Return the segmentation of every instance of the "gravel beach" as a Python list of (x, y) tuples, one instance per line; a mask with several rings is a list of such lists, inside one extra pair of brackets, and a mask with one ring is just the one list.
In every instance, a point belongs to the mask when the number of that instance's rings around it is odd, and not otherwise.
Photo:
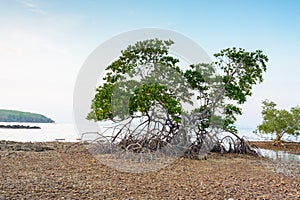
[(209, 154), (206, 160), (192, 160), (180, 158), (170, 165), (158, 171), (143, 173), (125, 173), (106, 166), (92, 156), (83, 146), (72, 143), (57, 142), (39, 143), (17, 143), (1, 141), (0, 160), (0, 199), (119, 199), (300, 199), (300, 180), (298, 175), (289, 176), (283, 173), (276, 173), (268, 159), (242, 155), (229, 155)]

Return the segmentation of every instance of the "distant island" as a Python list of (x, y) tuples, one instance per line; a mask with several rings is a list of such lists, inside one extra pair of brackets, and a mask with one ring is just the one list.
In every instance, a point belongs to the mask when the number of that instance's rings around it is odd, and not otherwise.
[(13, 110), (8, 110), (0, 109), (0, 122), (18, 122), (37, 123), (54, 123), (54, 121), (52, 119), (48, 118), (43, 115), (34, 113), (17, 111)]

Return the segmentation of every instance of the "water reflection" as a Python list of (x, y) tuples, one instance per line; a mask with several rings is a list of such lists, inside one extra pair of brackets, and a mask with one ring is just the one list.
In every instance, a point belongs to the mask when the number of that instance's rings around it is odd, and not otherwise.
[(294, 162), (299, 162), (300, 164), (300, 155), (294, 154), (289, 153), (284, 151), (278, 151), (263, 149), (259, 149), (259, 151), (263, 157), (269, 158), (275, 160), (275, 161), (279, 161)]

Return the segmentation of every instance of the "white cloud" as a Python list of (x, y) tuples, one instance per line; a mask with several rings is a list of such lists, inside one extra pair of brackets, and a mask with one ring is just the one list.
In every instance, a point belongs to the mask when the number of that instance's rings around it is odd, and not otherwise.
[(40, 6), (35, 3), (31, 1), (25, 0), (20, 1), (20, 3), (28, 10), (32, 12), (44, 15), (48, 14), (40, 7)]
[(22, 48), (14, 47), (0, 46), (0, 55), (10, 55), (19, 56), (24, 55), (25, 50)]
[[(68, 49), (53, 39), (46, 36), (41, 32), (32, 31), (24, 29), (15, 29), (8, 35), (9, 41), (8, 40), (9, 45), (14, 45), (17, 47), (7, 47), (3, 49), (9, 52), (17, 54), (23, 53), (23, 55), (25, 51), (29, 51), (32, 53), (37, 53), (37, 52), (41, 53), (46, 51), (50, 51), (51, 53), (55, 53), (64, 55), (69, 53)], [(0, 47), (0, 54), (1, 52), (1, 45)]]

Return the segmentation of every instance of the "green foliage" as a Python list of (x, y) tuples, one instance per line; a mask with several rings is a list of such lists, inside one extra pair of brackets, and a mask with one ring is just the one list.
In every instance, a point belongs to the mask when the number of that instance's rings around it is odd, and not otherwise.
[[(122, 54), (119, 58), (106, 68), (107, 72), (106, 76), (103, 79), (107, 82), (102, 86), (98, 87), (96, 93), (95, 97), (92, 102), (92, 111), (88, 114), (87, 119), (97, 121), (109, 119), (113, 121), (116, 117), (122, 120), (134, 115), (135, 113), (140, 112), (145, 116), (154, 103), (159, 103), (171, 116), (174, 121), (178, 121), (181, 112), (180, 97), (177, 97), (173, 94), (179, 94), (176, 96), (181, 96), (181, 100), (188, 101), (188, 96), (187, 91), (180, 90), (180, 87), (176, 87), (175, 82), (179, 80), (174, 73), (170, 74), (170, 70), (165, 70), (169, 68), (173, 72), (179, 73), (179, 68), (175, 65), (179, 60), (167, 55), (169, 48), (173, 43), (172, 41), (162, 41), (157, 39), (153, 39), (135, 43), (137, 44), (130, 46), (121, 52)], [(139, 81), (127, 80), (126, 77), (132, 77), (140, 73)], [(171, 85), (173, 81), (174, 88), (166, 87), (166, 84)], [(150, 75), (143, 74), (146, 70), (151, 71)], [(162, 76), (168, 76), (168, 78), (163, 77), (159, 78)]]
[[(237, 131), (234, 125), (233, 125), (236, 120), (236, 116), (242, 114), (242, 109), (238, 106), (246, 102), (248, 96), (252, 96), (252, 86), (263, 81), (263, 74), (266, 70), (266, 63), (268, 60), (267, 56), (263, 55), (261, 49), (254, 52), (248, 52), (243, 49), (231, 48), (227, 48), (214, 55), (216, 60), (213, 64), (213, 66), (208, 64), (192, 65), (190, 70), (185, 71), (185, 76), (193, 89), (197, 89), (200, 93), (199, 99), (218, 100), (222, 99), (221, 105), (218, 106), (224, 108), (224, 112), (222, 113), (225, 117), (223, 119), (224, 128), (228, 129), (232, 131)], [(214, 76), (216, 69), (221, 71), (222, 75)], [(218, 95), (222, 95), (222, 97), (218, 97)], [(223, 94), (225, 98), (223, 100)]]
[(12, 110), (0, 110), (0, 121), (3, 122), (22, 122), (41, 123), (51, 123), (55, 122), (53, 120), (42, 115), (33, 113), (16, 111)]
[(278, 110), (280, 109), (276, 109), (276, 105), (275, 103), (271, 101), (266, 100), (261, 104), (263, 104), (262, 109), (263, 122), (258, 127), (256, 131), (256, 133), (268, 134), (276, 133), (276, 137), (275, 142), (280, 142), (284, 134), (296, 135), (296, 136), (300, 135), (300, 107), (294, 107), (289, 110), (291, 111), (288, 111), (284, 109)]
[(92, 106), (93, 111), (88, 114), (87, 119), (93, 119), (96, 121), (100, 121), (100, 120), (112, 118), (112, 112), (111, 99), (114, 86), (113, 84), (109, 84), (105, 83), (103, 86), (99, 86), (96, 91), (96, 94), (92, 102)]
[[(114, 83), (124, 79), (124, 75), (127, 74), (131, 75), (135, 73), (138, 67), (143, 65), (147, 65), (151, 63), (154, 64), (162, 64), (168, 66), (172, 68), (176, 68), (175, 64), (180, 61), (168, 55), (169, 48), (174, 42), (170, 40), (164, 41), (156, 39), (152, 39), (138, 42), (134, 45), (129, 45), (126, 49), (121, 51), (122, 55), (119, 58), (106, 68), (108, 72), (104, 79), (109, 83)], [(179, 68), (176, 69), (179, 70)]]
[(216, 65), (223, 70), (224, 74), (223, 79), (226, 91), (226, 96), (230, 99), (237, 101), (238, 104), (242, 104), (246, 101), (246, 97), (252, 95), (252, 86), (258, 83), (263, 81), (262, 73), (266, 70), (266, 63), (269, 59), (264, 55), (263, 55), (261, 49), (254, 52), (246, 52), (245, 49), (228, 48), (228, 49), (221, 50), (221, 52), (214, 55), (218, 61), (215, 62)]
[[(169, 48), (174, 42), (170, 40), (164, 41), (157, 39), (149, 39), (130, 46), (121, 52), (121, 56), (106, 68), (106, 76), (103, 78), (105, 83), (97, 88), (96, 93), (91, 106), (92, 111), (88, 114), (87, 119), (96, 121), (107, 120), (122, 120), (139, 115), (144, 116), (148, 115), (154, 105), (160, 105), (174, 122), (180, 124), (182, 115), (186, 114), (181, 105), (185, 102), (192, 104), (191, 98), (193, 94), (197, 94), (197, 98), (201, 103), (200, 107), (191, 112), (202, 111), (206, 112), (206, 119), (202, 119), (202, 128), (208, 128), (207, 123), (214, 121), (223, 124), (224, 128), (235, 130), (234, 123), (236, 120), (236, 116), (242, 114), (241, 109), (239, 105), (243, 104), (251, 93), (253, 85), (263, 81), (262, 75), (266, 68), (267, 57), (260, 50), (253, 52), (248, 52), (243, 49), (230, 48), (225, 49), (214, 55), (217, 60), (213, 63), (192, 64), (189, 69), (184, 71), (178, 66), (179, 60), (169, 55)], [(217, 106), (224, 108), (220, 116), (215, 115), (210, 109)], [(222, 74), (216, 75), (217, 70), (221, 70)], [(138, 73), (138, 80), (134, 79)]]

